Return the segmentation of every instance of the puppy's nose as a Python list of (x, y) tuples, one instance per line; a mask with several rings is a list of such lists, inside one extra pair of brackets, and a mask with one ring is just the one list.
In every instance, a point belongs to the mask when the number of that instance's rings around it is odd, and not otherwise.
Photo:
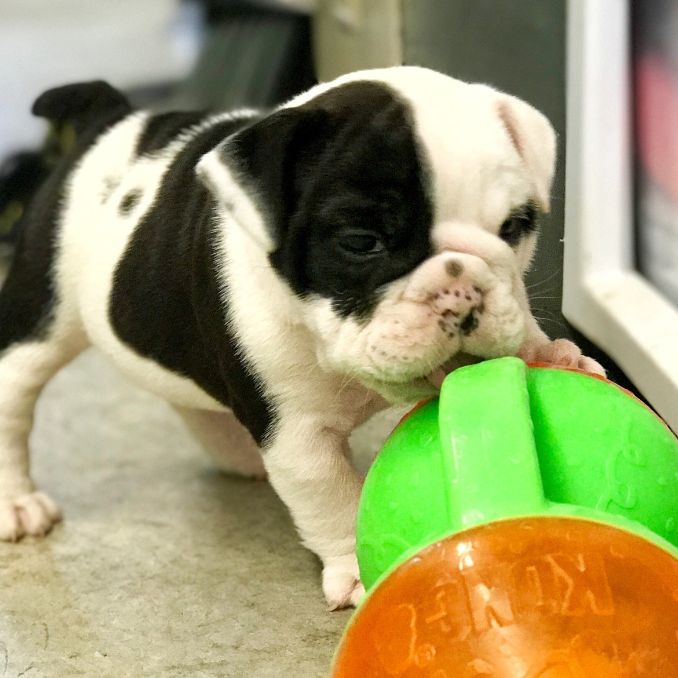
[(445, 262), (445, 269), (449, 276), (456, 278), (460, 276), (464, 271), (464, 267), (462, 263), (456, 259), (450, 259)]
[(484, 261), (472, 255), (450, 252), (431, 259), (422, 266), (413, 277), (407, 295), (414, 300), (428, 304), (434, 312), (439, 328), (450, 338), (460, 335), (469, 335), (479, 326), (484, 310), (484, 289), (491, 286), (489, 269)]
[(421, 264), (412, 275), (404, 294), (407, 299), (417, 302), (427, 301), (432, 293), (443, 292), (447, 289), (451, 292), (458, 288), (475, 286), (483, 290), (491, 288), (497, 281), (486, 262), (482, 259), (473, 255), (457, 252), (444, 252), (430, 258)]

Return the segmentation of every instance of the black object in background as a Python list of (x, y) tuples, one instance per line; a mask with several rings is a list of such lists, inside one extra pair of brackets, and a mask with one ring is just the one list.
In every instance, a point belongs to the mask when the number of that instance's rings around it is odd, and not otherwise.
[(304, 14), (275, 8), (261, 2), (240, 0), (202, 0), (205, 7), (207, 27), (203, 46), (191, 76), (181, 83), (166, 104), (175, 108), (198, 108), (210, 110), (227, 110), (240, 107), (269, 108), (316, 84), (312, 60), (310, 18)]
[(40, 185), (48, 172), (48, 168), (39, 153), (27, 152), (21, 152), (8, 157), (0, 166), (0, 243), (10, 244), (15, 242), (19, 232), (22, 218), (28, 202)]
[[(310, 18), (302, 13), (283, 10), (255, 0), (190, 0), (203, 5), (206, 24), (202, 48), (191, 74), (183, 81), (176, 83), (152, 82), (127, 93), (134, 106), (158, 110), (185, 109), (224, 111), (242, 107), (271, 108), (315, 84), (312, 60)], [(59, 155), (64, 137), (60, 130), (51, 129), (42, 149), (22, 152), (0, 161), (0, 244), (11, 247), (21, 232), (21, 218), (28, 204)]]

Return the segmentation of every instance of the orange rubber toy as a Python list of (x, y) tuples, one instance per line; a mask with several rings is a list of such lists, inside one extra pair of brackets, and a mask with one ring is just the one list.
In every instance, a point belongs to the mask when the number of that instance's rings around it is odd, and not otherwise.
[(518, 359), (502, 358), (457, 370), (447, 377), (439, 398), (415, 409), (394, 431), (367, 476), (358, 517), (358, 559), (368, 593), (350, 621), (334, 660), (333, 678), (669, 678), (678, 675), (678, 440), (646, 406), (608, 381), (575, 371), (544, 367), (527, 367)]

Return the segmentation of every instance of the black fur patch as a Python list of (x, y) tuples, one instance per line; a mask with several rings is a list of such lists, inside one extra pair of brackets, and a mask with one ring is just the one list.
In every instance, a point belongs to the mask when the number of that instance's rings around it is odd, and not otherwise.
[(143, 193), (141, 189), (131, 189), (121, 200), (118, 208), (120, 216), (128, 216), (138, 204), (142, 197)]
[(297, 108), (284, 109), (243, 131), (223, 149), (223, 160), (236, 170), (268, 218), (268, 227), (277, 245), (270, 262), (300, 297), (316, 294), (330, 299), (336, 311), (344, 316), (369, 317), (384, 285), (409, 272), (432, 253), (430, 234), (433, 210), (427, 189), (428, 172), (415, 139), (410, 110), (387, 85), (371, 82), (355, 82), (330, 91)]
[(459, 326), (459, 331), (465, 336), (469, 335), (478, 327), (479, 323), (475, 310), (472, 310), (463, 320)]
[(0, 352), (14, 343), (42, 337), (47, 330), (54, 301), (52, 269), (56, 239), (55, 234), (63, 201), (64, 185), (68, 176), (79, 160), (100, 134), (131, 111), (124, 96), (105, 83), (95, 82), (71, 85), (47, 91), (38, 98), (33, 108), (35, 114), (73, 125), (77, 132), (74, 145), (57, 163), (53, 171), (37, 191), (23, 220), (22, 229), (10, 271), (0, 293)]
[(110, 197), (120, 183), (120, 179), (117, 177), (106, 177), (103, 182), (103, 186), (101, 192), (101, 201), (103, 205)]
[(536, 231), (538, 228), (538, 211), (536, 207), (531, 201), (511, 213), (508, 219), (504, 221), (500, 228), (499, 235), (509, 246), (516, 247), (526, 235)]
[(143, 131), (139, 138), (135, 149), (138, 156), (148, 155), (161, 150), (178, 137), (181, 133), (205, 120), (207, 115), (204, 111), (174, 112), (163, 113), (151, 116), (147, 121)]
[(262, 395), (260, 382), (240, 357), (236, 339), (226, 326), (214, 259), (214, 207), (212, 197), (195, 176), (195, 166), (202, 155), (247, 121), (237, 120), (217, 123), (194, 138), (179, 154), (165, 175), (153, 207), (139, 224), (116, 270), (109, 308), (110, 322), (120, 339), (136, 351), (175, 372), (190, 378), (214, 398), (233, 409), (236, 416), (250, 431), (257, 442), (261, 442), (274, 421), (274, 411)]

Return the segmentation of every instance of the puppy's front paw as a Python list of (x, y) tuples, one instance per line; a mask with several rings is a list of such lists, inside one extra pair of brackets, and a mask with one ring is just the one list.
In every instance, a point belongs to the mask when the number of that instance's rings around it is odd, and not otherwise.
[(327, 559), (323, 568), (322, 586), (330, 611), (350, 607), (355, 607), (365, 592), (364, 588), (360, 580), (357, 560), (354, 554)]
[(566, 339), (557, 339), (543, 343), (526, 342), (520, 349), (518, 356), (527, 362), (540, 362), (551, 363), (558, 366), (575, 368), (603, 376), (607, 375), (604, 368), (594, 359), (582, 355), (581, 350), (572, 342)]
[(15, 542), (25, 535), (38, 536), (43, 536), (49, 532), (53, 525), (61, 519), (61, 511), (49, 496), (41, 492), (32, 492), (9, 499), (0, 498), (0, 541), (10, 541)]

